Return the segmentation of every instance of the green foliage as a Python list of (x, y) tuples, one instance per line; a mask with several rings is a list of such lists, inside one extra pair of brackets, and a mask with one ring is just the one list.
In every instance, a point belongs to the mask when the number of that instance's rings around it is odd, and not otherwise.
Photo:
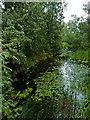
[(87, 61), (88, 63), (88, 50), (84, 51), (86, 50), (77, 50), (77, 53), (76, 51), (72, 57), (74, 59), (78, 60)]
[(52, 120), (56, 119), (55, 113), (56, 115), (55, 110), (55, 104), (54, 106), (55, 102), (54, 99), (52, 99), (49, 97), (46, 98), (41, 100), (40, 99), (36, 100), (32, 99), (34, 100), (30, 99), (28, 100), (24, 107), (23, 111), (20, 116), (21, 119), (25, 118), (26, 119), (31, 119), (33, 120), (38, 119), (44, 119), (42, 120), (50, 119), (50, 120), (54, 119)]
[(90, 111), (90, 103), (89, 105), (90, 101), (89, 99), (84, 99), (84, 101), (82, 103), (82, 107), (79, 108), (77, 114), (76, 113), (76, 118), (79, 117), (77, 118), (89, 119), (90, 117), (90, 113), (89, 115)]
[(80, 18), (79, 18), (75, 16), (72, 16), (75, 18), (71, 21), (68, 21), (70, 22), (66, 25), (65, 26), (63, 30), (63, 34), (62, 37), (63, 35), (62, 41), (68, 43), (69, 45), (69, 49), (75, 51), (82, 49), (87, 50), (88, 48), (88, 25), (87, 21), (84, 21), (82, 17)]
[[(63, 12), (65, 7), (65, 3), (60, 2), (54, 3), (34, 3), (36, 2), (30, 3), (32, 2), (26, 3), (18, 3), (18, 4), (14, 2), (10, 3), (5, 2), (4, 5), (5, 5), (5, 9), (3, 9), (2, 20), (3, 20), (2, 31), (2, 62), (3, 72), (2, 77), (3, 83), (2, 81), (3, 88), (2, 86), (3, 94), (3, 105), (2, 109), (3, 115), (3, 119), (18, 119), (18, 118), (20, 114), (22, 110), (23, 112), (22, 106), (24, 103), (28, 98), (32, 98), (37, 95), (37, 91), (40, 90), (40, 92), (42, 92), (42, 90), (39, 83), (40, 83), (43, 79), (47, 87), (48, 83), (44, 77), (39, 78), (41, 71), (37, 70), (38, 63), (42, 61), (47, 61), (47, 59), (50, 59), (59, 52), (61, 48), (60, 41), (60, 37), (62, 27), (61, 23), (63, 19)], [(48, 75), (46, 72), (48, 68), (44, 67), (46, 68), (41, 68), (43, 72), (42, 74), (45, 74), (44, 73)], [(45, 95), (43, 94), (47, 94), (50, 96), (52, 94), (48, 94), (48, 90), (47, 88), (45, 93), (41, 93), (42, 95), (41, 96), (45, 97)], [(48, 67), (49, 63), (50, 62), (46, 62)], [(40, 98), (40, 95), (37, 97)], [(53, 77), (50, 79), (53, 79), (54, 75)], [(35, 75), (32, 74), (35, 73)], [(51, 63), (52, 65), (52, 60)]]
[[(77, 77), (72, 81), (71, 90), (72, 94), (76, 88), (74, 84), (76, 79), (77, 78), (81, 77), (83, 81), (81, 84), (79, 79), (77, 87), (85, 93), (88, 93), (86, 97), (82, 103), (82, 107), (80, 105), (76, 114), (73, 108), (77, 102), (79, 106), (80, 104), (73, 99), (71, 94), (71, 98), (68, 98), (68, 91), (65, 91), (64, 79), (61, 73), (59, 76), (59, 69), (61, 58), (68, 58), (77, 60), (81, 60), (88, 64), (88, 34), (87, 29), (89, 24), (81, 18), (74, 16), (74, 19), (67, 24), (63, 23), (63, 17), (64, 19), (63, 13), (66, 6), (65, 2), (59, 1), (61, 2), (24, 2), (26, 3), (6, 2), (4, 3), (5, 7), (3, 10), (2, 19), (3, 21), (2, 30), (2, 81), (3, 79), (2, 86), (2, 92), (3, 90), (2, 99), (2, 110), (3, 120), (10, 119), (30, 119), (35, 120), (40, 119), (45, 120), (49, 119), (53, 120), (59, 118), (63, 119), (64, 118), (68, 119), (72, 118), (76, 115), (80, 118), (81, 117), (88, 118), (89, 110), (89, 105), (87, 105), (89, 101), (89, 95), (88, 97), (89, 91), (84, 87), (89, 85), (88, 77), (83, 78), (79, 75), (80, 70), (75, 68)], [(81, 89), (80, 84), (82, 87)], [(84, 85), (85, 82), (85, 86)]]

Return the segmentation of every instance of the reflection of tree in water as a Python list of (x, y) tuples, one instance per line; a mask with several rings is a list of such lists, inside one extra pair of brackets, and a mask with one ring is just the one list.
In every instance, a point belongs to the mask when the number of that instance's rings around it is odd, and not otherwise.
[(65, 87), (64, 88), (64, 92), (66, 93), (60, 103), (60, 108), (58, 109), (61, 109), (61, 113), (58, 115), (65, 116), (72, 116), (72, 114), (74, 118), (76, 114), (78, 109), (82, 106), (82, 100), (84, 100), (86, 95), (84, 94), (82, 90), (81, 90), (83, 86), (82, 85), (83, 80), (84, 80), (86, 75), (88, 74), (88, 70), (86, 66), (85, 68), (85, 66), (81, 64), (82, 65), (78, 65), (74, 63), (67, 62), (63, 62), (63, 63), (59, 71), (62, 76), (63, 80), (62, 80)]

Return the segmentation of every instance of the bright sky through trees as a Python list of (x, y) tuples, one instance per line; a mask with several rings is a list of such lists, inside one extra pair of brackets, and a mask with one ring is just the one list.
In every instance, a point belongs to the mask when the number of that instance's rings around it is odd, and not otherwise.
[(85, 13), (82, 8), (83, 8), (83, 4), (87, 3), (89, 0), (65, 0), (68, 2), (67, 9), (65, 12), (65, 20), (63, 21), (68, 22), (71, 18), (72, 20), (71, 15), (77, 15), (79, 17), (83, 15), (85, 16)]

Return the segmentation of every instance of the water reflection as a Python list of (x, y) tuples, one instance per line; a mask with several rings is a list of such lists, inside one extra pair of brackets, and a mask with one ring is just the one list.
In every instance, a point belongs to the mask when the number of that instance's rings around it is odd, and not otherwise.
[(85, 94), (81, 91), (82, 83), (82, 82), (85, 78), (85, 75), (88, 74), (88, 67), (83, 65), (84, 64), (79, 64), (79, 65), (71, 61), (62, 61), (62, 63), (60, 64), (62, 64), (60, 68), (59, 67), (59, 72), (61, 76), (62, 74), (63, 81), (62, 81), (65, 87), (64, 86), (64, 90), (68, 92), (68, 96), (72, 95), (72, 99), (74, 99), (80, 101), (85, 98)]
[[(82, 64), (78, 64), (75, 62), (71, 60), (67, 60), (69, 61), (63, 61), (61, 62), (61, 66), (59, 68), (59, 72), (60, 78), (62, 78), (60, 82), (61, 82), (60, 84), (60, 86), (62, 82), (63, 83), (65, 95), (63, 95), (63, 100), (61, 97), (60, 99), (61, 103), (60, 104), (60, 108), (62, 109), (63, 110), (59, 112), (57, 118), (59, 120), (59, 118), (63, 120), (63, 119), (66, 115), (66, 119), (67, 118), (71, 116), (74, 116), (72, 117), (77, 118), (75, 117), (76, 115), (78, 110), (82, 105), (83, 99), (84, 101), (87, 96), (82, 90), (83, 84), (83, 80), (84, 82), (85, 78), (88, 74), (88, 66), (86, 66)], [(62, 105), (63, 102), (63, 106), (62, 108), (61, 108)], [(66, 104), (66, 108), (65, 106)]]

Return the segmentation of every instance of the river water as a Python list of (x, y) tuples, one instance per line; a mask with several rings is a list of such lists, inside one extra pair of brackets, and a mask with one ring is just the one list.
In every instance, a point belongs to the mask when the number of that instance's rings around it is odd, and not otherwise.
[(86, 92), (83, 91), (83, 86), (84, 88), (83, 80), (84, 82), (85, 78), (88, 74), (88, 66), (86, 66), (82, 64), (77, 64), (75, 61), (71, 60), (65, 60), (67, 61), (63, 61), (62, 60), (61, 65), (59, 68), (59, 72), (60, 78), (62, 75), (62, 82), (64, 86), (64, 90), (67, 94), (68, 98), (72, 97), (70, 98), (72, 98), (72, 103), (76, 103), (74, 105), (74, 107), (77, 107), (72, 109), (74, 109), (73, 113), (74, 112), (78, 109), (78, 104), (79, 106), (82, 105), (82, 102), (87, 96)]
[[(88, 75), (88, 67), (82, 64), (77, 64), (71, 61), (66, 61), (62, 62), (62, 64), (59, 70), (59, 71), (63, 78), (63, 84), (66, 86), (64, 88), (67, 92), (68, 90), (68, 95), (72, 94), (71, 93), (72, 90), (73, 92), (74, 95), (76, 94), (76, 97), (77, 100), (81, 100), (85, 98), (86, 95), (80, 90), (82, 86), (82, 83), (85, 78), (86, 75)], [(74, 97), (75, 97), (75, 96), (72, 96)]]

